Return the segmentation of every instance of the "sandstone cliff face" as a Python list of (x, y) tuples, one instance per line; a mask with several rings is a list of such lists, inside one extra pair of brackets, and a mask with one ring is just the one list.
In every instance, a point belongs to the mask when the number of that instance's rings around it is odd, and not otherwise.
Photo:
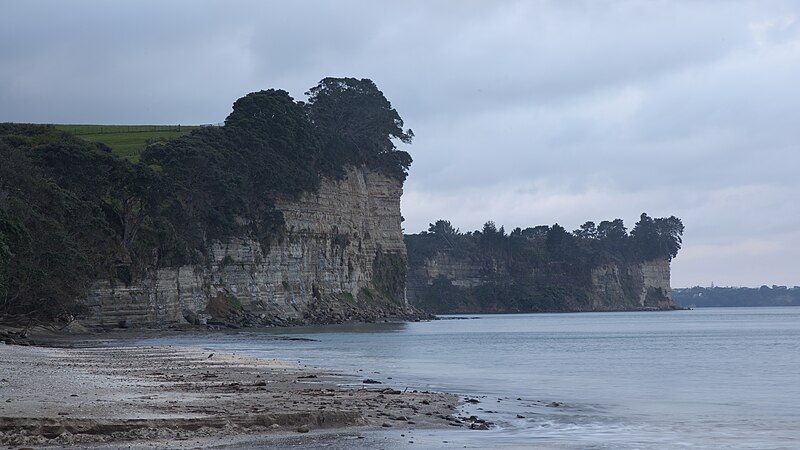
[(659, 259), (623, 266), (616, 264), (609, 264), (598, 267), (592, 270), (591, 279), (591, 288), (594, 310), (650, 309), (661, 310), (676, 309), (677, 305), (671, 297), (670, 276), (670, 261), (665, 259)]
[(353, 320), (373, 320), (383, 317), (410, 317), (417, 313), (405, 302), (405, 247), (401, 230), (400, 201), (402, 182), (365, 169), (350, 169), (344, 179), (338, 181), (324, 180), (318, 192), (305, 194), (299, 199), (277, 201), (286, 221), (286, 234), (274, 240), (266, 250), (253, 239), (234, 239), (213, 245), (208, 263), (203, 266), (170, 267), (153, 270), (143, 279), (129, 286), (99, 280), (85, 303), (89, 311), (85, 319), (90, 326), (115, 326), (124, 321), (132, 325), (160, 325), (191, 320), (203, 315), (218, 316), (230, 311), (246, 317), (250, 324), (332, 323)]
[(666, 310), (679, 308), (671, 297), (670, 280), (670, 262), (666, 259), (653, 260), (628, 264), (610, 263), (593, 268), (583, 275), (567, 277), (549, 266), (546, 271), (532, 266), (527, 278), (532, 287), (510, 287), (507, 269), (492, 258), (468, 257), (456, 257), (444, 252), (437, 252), (422, 263), (409, 268), (408, 289), (408, 299), (414, 305), (439, 313), (482, 313), (566, 311)]
[(422, 268), (412, 271), (417, 275), (410, 277), (409, 290), (421, 289), (432, 280), (441, 277), (446, 278), (454, 286), (462, 288), (474, 288), (490, 281), (487, 275), (499, 272), (493, 260), (484, 262), (466, 258), (457, 258), (445, 253), (439, 253), (433, 258), (426, 260)]

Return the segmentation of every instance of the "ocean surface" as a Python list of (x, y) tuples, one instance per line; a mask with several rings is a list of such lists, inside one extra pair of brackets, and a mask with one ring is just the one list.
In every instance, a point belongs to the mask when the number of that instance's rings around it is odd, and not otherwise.
[[(478, 448), (743, 448), (766, 449), (800, 448), (800, 307), (779, 308), (706, 308), (689, 311), (500, 315), (442, 316), (445, 320), (396, 324), (370, 324), (250, 331), (227, 334), (185, 335), (144, 340), (137, 343), (203, 346), (210, 349), (286, 360), (338, 370), (350, 376), (344, 381), (361, 386), (361, 379), (371, 377), (393, 387), (451, 392), (480, 400), (480, 404), (467, 404), (463, 411), (496, 423), (490, 431), (459, 430), (418, 430), (403, 437), (400, 430), (378, 433), (358, 442), (362, 447), (411, 448), (435, 447)], [(357, 442), (341, 440), (316, 442), (313, 446), (349, 449)]]

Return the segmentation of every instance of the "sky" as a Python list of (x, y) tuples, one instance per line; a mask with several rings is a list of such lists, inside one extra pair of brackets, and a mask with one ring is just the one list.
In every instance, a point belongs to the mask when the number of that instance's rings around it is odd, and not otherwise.
[(800, 1), (792, 1), (444, 1), (170, 1), (0, 1), (0, 121), (123, 124), (193, 124), (222, 122), (235, 99), (251, 91), (281, 87), (302, 100), (307, 89), (326, 76), (350, 76), (373, 79), (416, 135), (413, 145), (403, 146), (414, 158), (402, 201), (405, 232), (420, 232), (436, 219), (446, 218), (463, 231), (478, 229), (487, 219), (510, 228), (558, 223), (572, 230), (585, 221), (623, 218), (630, 229), (643, 211), (652, 216), (677, 215), (685, 223), (684, 248), (673, 262), (672, 285), (800, 285)]

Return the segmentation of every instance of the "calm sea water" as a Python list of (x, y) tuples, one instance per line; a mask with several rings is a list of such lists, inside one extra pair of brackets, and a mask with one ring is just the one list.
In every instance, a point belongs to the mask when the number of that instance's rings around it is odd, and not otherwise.
[[(268, 332), (184, 336), (146, 340), (147, 344), (198, 345), (213, 349), (288, 360), (338, 370), (351, 375), (354, 383), (367, 376), (398, 388), (427, 389), (453, 392), (481, 399), (481, 404), (465, 406), (465, 412), (496, 422), (497, 427), (489, 431), (444, 430), (415, 432), (413, 445), (398, 436), (382, 437), (381, 445), (392, 447), (448, 446), (463, 447), (641, 448), (800, 448), (800, 307), (779, 308), (714, 308), (669, 312), (485, 315), (470, 319), (397, 324), (374, 324), (286, 329)], [(310, 340), (275, 340), (276, 335), (309, 338)], [(564, 403), (560, 407), (545, 406), (551, 402)]]

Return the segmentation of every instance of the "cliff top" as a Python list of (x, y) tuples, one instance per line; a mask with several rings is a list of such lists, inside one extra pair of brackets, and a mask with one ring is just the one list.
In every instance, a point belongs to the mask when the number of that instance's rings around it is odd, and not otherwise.
[(606, 220), (597, 224), (589, 220), (571, 233), (557, 223), (551, 226), (542, 225), (523, 229), (518, 227), (508, 234), (502, 226), (498, 229), (493, 221), (486, 222), (482, 229), (465, 233), (453, 227), (449, 220), (439, 220), (429, 225), (428, 231), (406, 235), (406, 241), (413, 264), (418, 264), (439, 251), (455, 255), (490, 255), (513, 261), (521, 261), (526, 266), (533, 264), (546, 265), (554, 262), (567, 263), (573, 266), (593, 265), (603, 261), (613, 260), (640, 261), (658, 259), (672, 260), (681, 248), (684, 226), (678, 217), (652, 218), (643, 212), (639, 220), (629, 233), (622, 219)]

